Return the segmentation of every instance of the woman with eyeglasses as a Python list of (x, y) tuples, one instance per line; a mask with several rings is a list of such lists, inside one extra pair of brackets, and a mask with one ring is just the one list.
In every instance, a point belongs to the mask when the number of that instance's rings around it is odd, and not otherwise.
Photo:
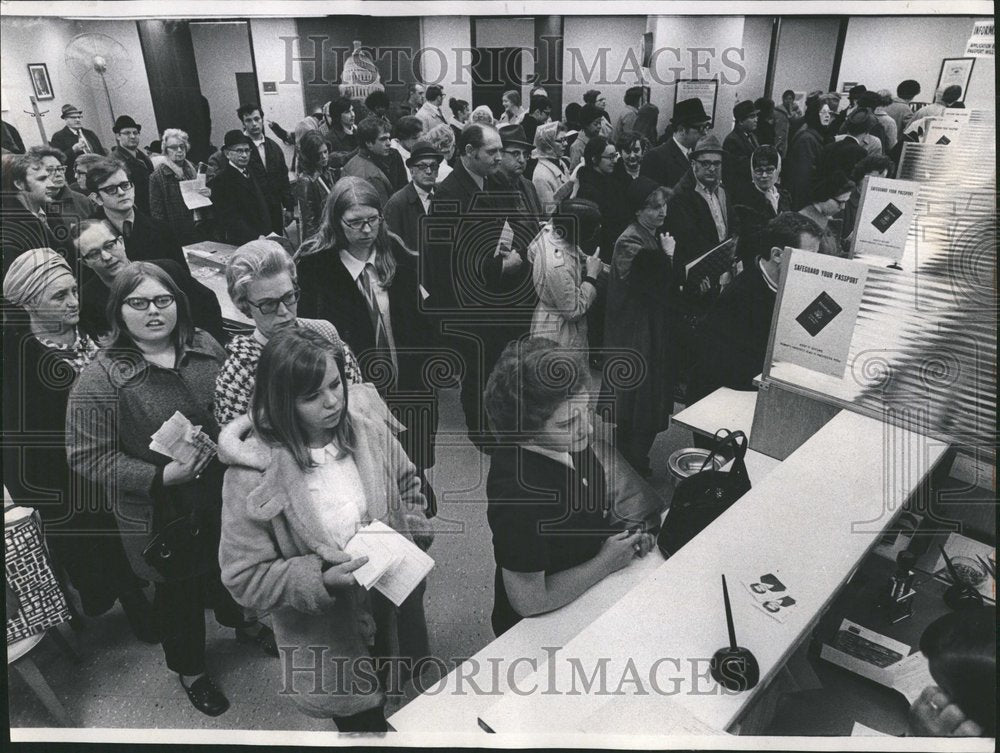
[[(216, 380), (214, 415), (219, 425), (224, 426), (237, 417), (247, 414), (255, 382), (255, 374), (262, 349), (273, 335), (284, 329), (304, 326), (319, 332), (337, 346), (342, 342), (335, 327), (326, 320), (297, 318), (297, 312), (300, 293), (295, 264), (281, 245), (273, 241), (258, 239), (245, 244), (229, 257), (226, 267), (227, 290), (234, 305), (245, 315), (252, 318), (256, 326), (252, 333), (234, 336), (226, 346), (227, 357)], [(345, 346), (345, 371), (349, 382), (356, 384), (362, 382), (360, 369), (352, 352)]]
[[(230, 703), (209, 677), (205, 654), (205, 609), (212, 606), (218, 623), (236, 629), (237, 640), (255, 643), (269, 655), (278, 656), (270, 629), (245, 622), (242, 611), (220, 584), (218, 553), (223, 468), (213, 455), (219, 428), (211, 412), (217, 376), (226, 352), (210, 335), (192, 325), (186, 297), (166, 272), (152, 263), (136, 262), (115, 277), (108, 304), (111, 332), (93, 362), (85, 369), (71, 392), (66, 423), (69, 466), (86, 478), (114, 491), (115, 513), (132, 570), (142, 578), (155, 583), (154, 617), (161, 636), (167, 669), (176, 673), (194, 708), (212, 717), (223, 713)], [(173, 459), (150, 448), (151, 437), (177, 411), (200, 429), (199, 440), (183, 460)]]
[(555, 199), (556, 192), (569, 181), (568, 161), (564, 156), (566, 149), (565, 127), (559, 120), (539, 125), (535, 132), (533, 157), (537, 159), (531, 179), (544, 211), (550, 215), (560, 203)]
[(807, 101), (804, 125), (797, 130), (790, 140), (786, 158), (786, 164), (782, 177), (782, 184), (791, 196), (793, 209), (800, 209), (811, 201), (812, 185), (815, 169), (825, 145), (832, 140), (832, 127), (835, 112), (822, 96), (811, 96)]
[[(362, 178), (342, 176), (327, 199), (319, 231), (299, 248), (296, 257), (301, 294), (299, 314), (331, 322), (358, 358), (365, 381), (372, 382), (406, 428), (401, 441), (420, 474), (434, 464), (434, 437), (437, 425), (436, 390), (425, 382), (424, 372), (431, 355), (430, 327), (420, 310), (416, 257), (407, 251), (401, 238), (389, 230), (384, 220), (382, 199), (374, 186)], [(425, 482), (424, 490), (433, 509), (433, 494)]]
[(338, 172), (330, 165), (329, 154), (329, 145), (323, 134), (318, 130), (311, 130), (302, 135), (297, 144), (299, 155), (297, 165), (298, 173), (294, 188), (300, 213), (302, 240), (310, 238), (318, 229), (324, 203), (338, 177)]
[(576, 198), (586, 199), (594, 202), (600, 207), (602, 222), (599, 255), (603, 262), (610, 263), (614, 250), (615, 242), (632, 220), (625, 197), (623, 187), (614, 176), (616, 166), (619, 161), (619, 152), (615, 145), (601, 135), (590, 139), (584, 149), (582, 166), (579, 170), (577, 176), (579, 187)]
[(788, 193), (777, 185), (781, 172), (781, 155), (774, 146), (764, 144), (753, 151), (750, 161), (750, 185), (743, 184), (738, 187), (733, 198), (734, 207), (739, 215), (741, 230), (739, 253), (745, 265), (754, 263), (763, 250), (761, 246), (764, 230), (767, 224), (779, 214), (791, 210), (791, 199)]
[[(183, 200), (179, 183), (197, 178), (197, 169), (187, 158), (189, 146), (189, 135), (181, 129), (167, 128), (161, 136), (161, 145), (166, 159), (155, 169), (149, 179), (150, 213), (154, 218), (169, 224), (180, 243), (185, 245), (207, 239), (211, 234), (210, 224), (211, 208), (189, 209)], [(197, 191), (203, 196), (211, 197), (211, 189), (206, 186)]]
[(838, 256), (842, 255), (841, 250), (841, 231), (840, 222), (835, 228), (831, 220), (841, 214), (848, 203), (856, 185), (839, 169), (831, 174), (823, 177), (813, 184), (813, 201), (798, 212), (814, 221), (822, 231), (819, 253)]

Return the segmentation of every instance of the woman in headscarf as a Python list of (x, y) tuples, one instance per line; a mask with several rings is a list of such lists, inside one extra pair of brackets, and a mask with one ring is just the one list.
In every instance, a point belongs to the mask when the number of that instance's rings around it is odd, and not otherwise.
[(608, 386), (613, 394), (618, 447), (625, 459), (642, 475), (651, 475), (649, 452), (656, 435), (667, 428), (673, 405), (675, 375), (668, 334), (668, 316), (667, 305), (670, 289), (673, 240), (669, 235), (658, 236), (658, 230), (665, 220), (668, 191), (649, 178), (640, 175), (627, 189), (627, 198), (632, 210), (633, 221), (615, 242), (608, 288), (604, 338), (606, 349), (630, 351), (627, 368), (607, 370), (618, 378)]
[(3, 449), (4, 484), (15, 504), (38, 509), (45, 524), (45, 538), (57, 572), (65, 575), (78, 593), (83, 612), (90, 617), (105, 613), (119, 599), (135, 636), (147, 642), (157, 642), (150, 607), (140, 588), (142, 584), (129, 567), (115, 521), (100, 487), (86, 485), (69, 469), (64, 441), (68, 396), (79, 374), (99, 352), (96, 344), (78, 329), (79, 307), (76, 281), (68, 264), (57, 252), (47, 248), (29, 250), (15, 259), (4, 278)]
[(788, 192), (781, 189), (777, 184), (781, 171), (781, 156), (777, 149), (770, 145), (761, 145), (751, 155), (750, 165), (751, 181), (749, 185), (744, 184), (734, 197), (734, 207), (739, 216), (741, 229), (739, 249), (741, 258), (745, 264), (754, 263), (760, 252), (761, 237), (768, 222), (784, 211), (791, 211), (791, 200)]
[(532, 156), (538, 160), (531, 178), (543, 210), (550, 215), (557, 205), (554, 194), (569, 180), (568, 163), (563, 156), (566, 149), (565, 128), (561, 122), (555, 121), (540, 125), (536, 130), (534, 141), (534, 151)]

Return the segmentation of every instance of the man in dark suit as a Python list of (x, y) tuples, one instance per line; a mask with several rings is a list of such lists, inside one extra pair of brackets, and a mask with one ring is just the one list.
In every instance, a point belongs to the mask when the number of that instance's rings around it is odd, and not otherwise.
[(142, 126), (135, 122), (133, 118), (127, 115), (117, 117), (112, 129), (115, 134), (117, 145), (112, 148), (111, 156), (122, 162), (126, 167), (135, 189), (135, 204), (141, 212), (149, 214), (149, 179), (154, 169), (151, 159), (139, 148), (139, 139)]
[(406, 163), (413, 180), (391, 196), (384, 208), (385, 221), (389, 229), (400, 236), (409, 250), (419, 255), (423, 247), (421, 235), (421, 219), (428, 214), (440, 165), (444, 156), (427, 141), (419, 140), (413, 145)]
[(221, 343), (227, 339), (222, 322), (221, 307), (214, 293), (191, 276), (187, 269), (172, 259), (148, 258), (130, 258), (122, 238), (108, 220), (83, 220), (74, 231), (79, 256), (85, 270), (80, 279), (81, 328), (94, 338), (107, 334), (109, 327), (106, 314), (106, 305), (112, 284), (116, 276), (130, 264), (137, 261), (150, 261), (166, 271), (187, 296), (193, 323), (198, 327), (207, 331)]
[(640, 175), (653, 179), (660, 185), (673, 190), (675, 186), (690, 169), (689, 154), (700, 138), (708, 133), (711, 122), (700, 99), (692, 98), (677, 103), (670, 121), (673, 128), (673, 135), (663, 143), (649, 150), (643, 157), (640, 169)]
[(755, 132), (758, 124), (758, 111), (753, 100), (744, 100), (736, 103), (733, 110), (734, 120), (734, 129), (726, 136), (723, 145), (725, 151), (723, 165), (723, 182), (731, 192), (751, 186), (750, 167), (750, 157), (759, 145)]
[(106, 156), (107, 152), (94, 132), (82, 126), (83, 110), (71, 104), (64, 104), (61, 111), (61, 117), (66, 123), (65, 127), (53, 134), (49, 144), (66, 154), (66, 174), (67, 182), (71, 182), (75, 179), (74, 166), (76, 158), (81, 154), (90, 153)]
[(539, 219), (545, 216), (534, 184), (522, 176), (533, 146), (527, 137), (521, 124), (500, 126), (499, 131), (503, 147), (500, 167), (494, 177), (495, 182), (500, 190), (515, 196), (518, 205), (517, 210), (534, 221), (534, 230), (536, 234), (539, 227)]
[(768, 223), (763, 230), (759, 255), (736, 277), (734, 283), (723, 292), (699, 327), (695, 357), (687, 392), (689, 405), (723, 386), (739, 390), (754, 390), (753, 380), (763, 369), (775, 303), (782, 257), (788, 247), (814, 252), (819, 250), (821, 231), (812, 220), (798, 213), (784, 212)]
[(52, 194), (56, 189), (55, 183), (45, 164), (41, 153), (14, 156), (10, 169), (10, 177), (17, 193), (4, 193), (0, 207), (0, 245), (2, 249), (4, 274), (16, 257), (28, 250), (47, 247), (57, 251), (74, 266), (76, 257), (68, 229), (60, 216), (50, 216), (49, 209)]
[(241, 245), (273, 231), (272, 218), (264, 191), (255, 173), (248, 168), (254, 148), (249, 138), (242, 131), (232, 130), (225, 134), (223, 153), (227, 159), (226, 165), (215, 174), (210, 184), (217, 221), (223, 232), (225, 241), (234, 245)]
[(168, 225), (138, 210), (135, 205), (135, 187), (125, 167), (117, 160), (109, 158), (91, 166), (86, 177), (86, 183), (90, 198), (99, 206), (95, 216), (101, 219), (106, 219), (124, 240), (125, 250), (132, 261), (147, 261), (157, 259), (170, 259), (188, 271), (186, 259), (181, 246), (177, 241)]
[(434, 227), (434, 237), (448, 236), (446, 241), (428, 243), (421, 257), (421, 283), (427, 294), (424, 306), (439, 318), (438, 326), (463, 335), (441, 340), (443, 346), (454, 350), (464, 361), (461, 398), (470, 440), (485, 452), (495, 443), (486, 423), (481, 396), (487, 379), (506, 343), (529, 332), (534, 293), (529, 274), (527, 289), (517, 284), (522, 279), (527, 247), (534, 235), (519, 234), (520, 218), (504, 202), (494, 178), (500, 166), (502, 146), (500, 134), (491, 126), (475, 123), (464, 127), (456, 148), (460, 158), (456, 167), (437, 187), (429, 221)]

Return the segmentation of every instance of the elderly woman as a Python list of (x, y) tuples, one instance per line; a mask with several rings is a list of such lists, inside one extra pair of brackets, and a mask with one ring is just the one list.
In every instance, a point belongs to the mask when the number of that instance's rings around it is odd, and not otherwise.
[(673, 407), (674, 383), (673, 358), (669, 349), (667, 297), (670, 291), (672, 240), (668, 234), (660, 238), (657, 234), (665, 219), (669, 191), (648, 178), (640, 175), (629, 187), (626, 197), (632, 208), (633, 220), (615, 243), (608, 289), (604, 336), (606, 348), (630, 351), (638, 361), (632, 369), (637, 376), (624, 383), (609, 385), (614, 395), (619, 449), (632, 466), (645, 476), (651, 475), (649, 452), (657, 434), (667, 428)]
[[(211, 410), (216, 378), (226, 352), (209, 334), (193, 326), (186, 297), (164, 270), (146, 262), (135, 262), (115, 278), (107, 308), (113, 325), (106, 346), (82, 373), (71, 394), (66, 425), (69, 466), (89, 480), (115, 490), (115, 511), (131, 566), (138, 576), (155, 583), (154, 608), (168, 670), (174, 671), (194, 708), (211, 717), (225, 712), (230, 704), (207, 673), (205, 611), (211, 605), (218, 623), (235, 629), (238, 641), (256, 643), (273, 658), (279, 656), (270, 629), (248, 621), (220, 583), (218, 556), (223, 468), (213, 455), (218, 429)], [(200, 431), (187, 451), (171, 457), (150, 447), (150, 438), (178, 412)]]
[(40, 444), (38, 439), (64, 436), (69, 393), (81, 371), (95, 358), (98, 348), (94, 342), (78, 330), (79, 304), (76, 279), (62, 256), (47, 248), (31, 249), (15, 259), (4, 278), (3, 377), (3, 482), (15, 504), (37, 508), (45, 525), (45, 538), (57, 572), (64, 573), (77, 592), (85, 615), (99, 616), (120, 600), (135, 636), (147, 642), (157, 642), (151, 610), (129, 565), (112, 515), (102, 503), (95, 509), (91, 505), (105, 502), (103, 489), (86, 486), (70, 471), (63, 442)]
[(556, 121), (540, 125), (535, 131), (533, 157), (538, 159), (531, 180), (536, 189), (543, 210), (551, 214), (559, 203), (555, 200), (555, 193), (569, 181), (568, 163), (564, 156), (566, 149), (565, 128), (561, 122)]
[(496, 120), (491, 109), (488, 105), (480, 105), (473, 110), (470, 117), (470, 123), (479, 123), (496, 127)]
[(621, 530), (629, 525), (658, 523), (659, 500), (625, 464), (614, 460), (612, 450), (595, 436), (589, 389), (589, 368), (581, 352), (561, 349), (553, 340), (534, 337), (507, 345), (486, 384), (485, 403), (492, 429), (501, 440), (492, 456), (487, 483), (487, 517), (492, 533), (496, 566), (492, 626), (498, 636), (523, 618), (548, 612), (568, 604), (606, 576), (650, 552), (654, 538), (648, 533)]
[(295, 184), (295, 192), (301, 220), (301, 230), (303, 240), (312, 236), (318, 229), (323, 206), (338, 176), (329, 163), (329, 145), (323, 134), (318, 130), (312, 130), (305, 133), (297, 144), (299, 158), (297, 164), (297, 178)]
[[(162, 133), (161, 142), (166, 159), (149, 177), (150, 212), (153, 217), (170, 225), (179, 243), (184, 245), (207, 239), (210, 235), (208, 224), (209, 208), (189, 209), (183, 200), (179, 182), (197, 179), (198, 173), (194, 165), (188, 160), (189, 138), (187, 133), (179, 129), (168, 128)], [(211, 191), (206, 185), (197, 190), (202, 196), (211, 197)]]
[[(234, 336), (226, 346), (227, 357), (216, 380), (214, 414), (221, 427), (247, 413), (255, 382), (255, 374), (262, 349), (272, 335), (285, 328), (304, 326), (319, 332), (336, 345), (342, 344), (336, 328), (328, 321), (317, 319), (302, 319), (297, 317), (299, 290), (295, 264), (281, 245), (273, 241), (258, 239), (241, 246), (227, 261), (226, 272), (227, 288), (231, 300), (240, 311), (254, 320), (255, 328), (251, 334)], [(351, 383), (361, 383), (360, 369), (351, 351), (344, 345), (347, 377)]]
[(842, 213), (849, 202), (856, 185), (839, 169), (831, 174), (824, 176), (814, 184), (811, 202), (798, 212), (814, 221), (823, 232), (819, 253), (837, 256), (841, 255), (841, 222), (836, 223), (836, 228), (831, 220)]
[(456, 141), (453, 129), (450, 125), (440, 124), (429, 131), (422, 137), (443, 155), (444, 160), (439, 164), (436, 183), (439, 183), (452, 172), (453, 168), (451, 164), (454, 158)]
[(561, 203), (556, 213), (544, 227), (528, 248), (528, 258), (532, 265), (533, 281), (539, 300), (532, 318), (531, 335), (551, 339), (562, 347), (579, 349), (586, 354), (588, 346), (587, 314), (597, 299), (600, 278), (606, 271), (599, 257), (594, 253), (601, 225), (601, 216), (598, 206), (591, 201), (580, 199), (567, 199)]

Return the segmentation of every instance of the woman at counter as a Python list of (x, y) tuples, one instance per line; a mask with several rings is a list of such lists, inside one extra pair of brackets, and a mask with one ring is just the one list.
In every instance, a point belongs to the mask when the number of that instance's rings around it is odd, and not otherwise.
[[(621, 530), (629, 525), (656, 525), (661, 502), (624, 462), (614, 460), (610, 448), (595, 436), (589, 393), (589, 368), (583, 353), (563, 350), (552, 340), (535, 337), (507, 345), (489, 378), (484, 399), (492, 430), (502, 440), (493, 453), (487, 482), (488, 514), (496, 563), (492, 627), (498, 636), (527, 616), (548, 612), (571, 602), (609, 574), (646, 555), (654, 545), (653, 535), (635, 530)], [(614, 474), (604, 472), (614, 462)]]

